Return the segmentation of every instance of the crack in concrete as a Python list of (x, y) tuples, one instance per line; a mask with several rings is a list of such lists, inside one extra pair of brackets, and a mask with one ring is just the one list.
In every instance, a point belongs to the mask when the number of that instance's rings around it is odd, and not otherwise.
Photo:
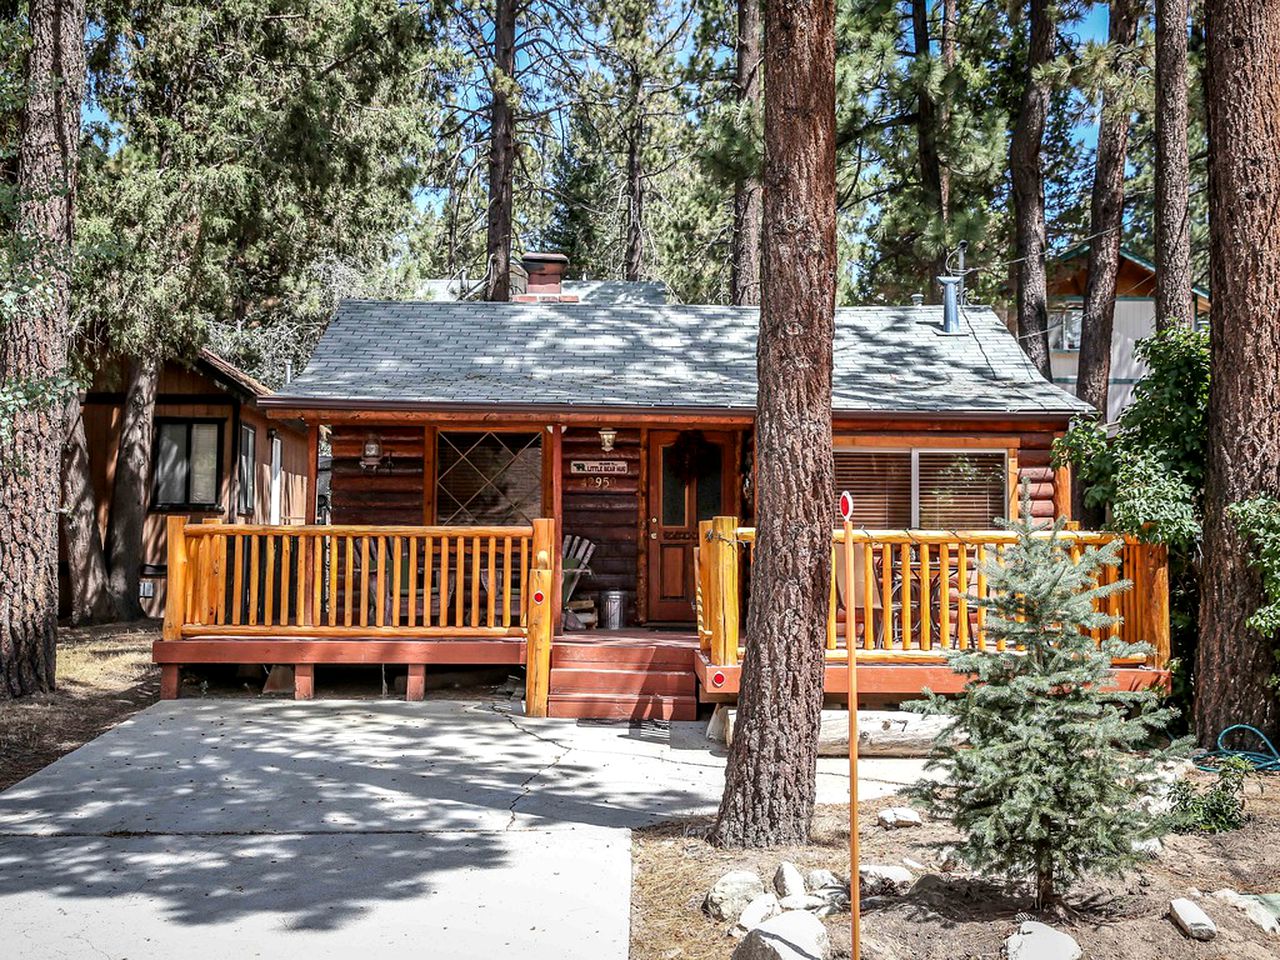
[(514, 830), (518, 805), (531, 795), (533, 782), (556, 767), (574, 750), (572, 746), (556, 739), (543, 736), (521, 725), (514, 715), (497, 709), (496, 704), (488, 704), (487, 709), (506, 720), (512, 728), (522, 735), (530, 737), (542, 743), (547, 743), (559, 748), (560, 752), (550, 761), (537, 769), (518, 785), (519, 792), (508, 807), (510, 815), (504, 831)]

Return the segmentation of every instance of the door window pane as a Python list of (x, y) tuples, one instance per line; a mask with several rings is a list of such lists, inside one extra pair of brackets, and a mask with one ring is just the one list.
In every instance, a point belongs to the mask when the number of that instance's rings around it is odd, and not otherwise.
[(682, 527), (687, 525), (686, 498), (686, 486), (683, 480), (678, 476), (673, 463), (673, 447), (664, 445), (661, 449), (662, 471), (662, 512), (661, 517), (663, 526)]
[(156, 500), (163, 504), (180, 504), (186, 502), (188, 458), (187, 443), (187, 423), (160, 423), (158, 430), (156, 473)]
[(708, 520), (723, 513), (722, 493), (723, 483), (723, 447), (716, 445), (708, 445), (706, 452), (705, 471), (696, 479), (696, 511), (698, 520)]

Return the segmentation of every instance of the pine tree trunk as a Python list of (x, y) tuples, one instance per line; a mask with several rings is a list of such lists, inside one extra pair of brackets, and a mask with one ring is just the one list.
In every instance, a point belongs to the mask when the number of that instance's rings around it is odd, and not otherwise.
[[(1083, 314), (1076, 391), (1078, 396), (1098, 410), (1103, 419), (1107, 419), (1116, 289), (1124, 205), (1124, 178), (1130, 123), (1128, 104), (1114, 104), (1104, 95), (1096, 149), (1095, 176), (1092, 192), (1088, 268)], [(1137, 0), (1112, 0), (1109, 16), (1109, 43), (1114, 50), (1129, 50), (1135, 43), (1140, 6)], [(1126, 78), (1133, 75), (1137, 63), (1132, 56), (1121, 56), (1114, 71)]]
[(154, 411), (160, 368), (155, 360), (139, 358), (131, 362), (119, 440), (108, 529), (109, 579), (111, 599), (118, 620), (140, 619), (143, 613), (138, 597), (144, 526), (149, 496), (150, 464), (153, 441)]
[[(734, 221), (731, 256), (731, 298), (734, 305), (757, 305), (760, 298), (760, 240), (762, 209), (762, 191), (758, 176), (740, 177), (734, 186)], [(745, 106), (752, 117), (757, 117), (761, 100), (761, 0), (738, 0), (736, 84), (739, 103)]]
[(768, 4), (765, 13), (765, 125), (762, 300), (757, 362), (759, 387), (756, 429), (757, 477), (757, 543), (746, 627), (747, 649), (742, 672), (738, 719), (726, 773), (726, 784), (712, 838), (725, 846), (763, 846), (807, 841), (815, 797), (816, 759), (822, 701), (833, 496), (830, 414), (835, 287), (834, 69), (834, 13), (832, 0), (796, 0), (788, 4)]
[[(948, 217), (944, 202), (943, 167), (938, 148), (938, 136), (941, 124), (941, 110), (939, 104), (926, 86), (922, 85), (917, 94), (917, 138), (922, 192), (925, 206), (930, 216), (945, 227)], [(923, 64), (931, 55), (928, 22), (930, 0), (912, 0), (913, 51), (916, 59), (922, 61), (921, 76), (927, 75)], [(931, 269), (932, 276), (927, 276), (923, 287), (930, 302), (939, 302), (938, 286), (934, 277), (946, 272), (946, 251), (945, 246), (938, 251)]]
[(1050, 0), (1030, 0), (1030, 41), (1025, 85), (1010, 145), (1010, 160), (1014, 202), (1017, 269), (1017, 330), (1021, 345), (1043, 376), (1051, 378), (1047, 309), (1047, 285), (1044, 260), (1046, 236), (1042, 162), (1042, 143), (1050, 97), (1050, 81), (1036, 76), (1037, 69), (1052, 58), (1055, 33)]
[(1189, 189), (1187, 63), (1188, 0), (1157, 0), (1155, 34), (1156, 80), (1156, 137), (1155, 212), (1156, 286), (1156, 329), (1161, 330), (1180, 324), (1191, 324), (1194, 319), (1188, 203)]
[[(76, 160), (80, 136), (79, 118), (84, 86), (84, 47), (85, 9), (83, 0), (32, 0), (28, 7), (31, 43), (27, 55), (27, 100), (22, 120), (19, 145), (17, 229), (30, 242), (28, 262), (14, 264), (15, 269), (36, 271), (48, 277), (48, 296), (22, 305), (22, 316), (0, 326), (0, 376), (5, 387), (44, 383), (52, 393), (56, 381), (66, 375), (70, 260), (75, 208)], [(57, 614), (58, 498), (63, 412), (62, 397), (51, 397), (52, 402), (29, 406), (13, 418), (13, 448), (0, 452), (0, 699), (51, 690), (55, 684)]]
[(1210, 0), (1206, 1), (1207, 95), (1210, 152), (1211, 278), (1214, 301), (1211, 316), (1211, 376), (1208, 421), (1209, 449), (1206, 478), (1195, 715), (1198, 739), (1207, 746), (1230, 723), (1252, 724), (1274, 739), (1280, 736), (1280, 700), (1268, 681), (1278, 668), (1272, 652), (1275, 638), (1263, 638), (1245, 624), (1263, 600), (1259, 575), (1248, 567), (1248, 548), (1225, 513), (1230, 504), (1260, 493), (1280, 495), (1280, 261), (1280, 224), (1275, 211), (1280, 179), (1280, 7), (1247, 0)]
[[(940, 50), (944, 71), (944, 78), (951, 78), (956, 62), (957, 0), (942, 0), (943, 15), (941, 31)], [(950, 226), (951, 190), (950, 168), (944, 163), (940, 169), (941, 208), (944, 225)], [(940, 107), (940, 128), (945, 138), (950, 126), (950, 87), (944, 95)]]
[(626, 180), (628, 197), (623, 270), (623, 279), (627, 281), (639, 281), (642, 276), (644, 256), (643, 229), (644, 205), (644, 182), (641, 152), (644, 133), (643, 116), (644, 109), (642, 80), (638, 72), (633, 75), (630, 85), (630, 102), (632, 113), (627, 135), (627, 147)]
[(515, 78), (516, 0), (495, 0), (494, 53), (491, 88), (490, 142), (487, 221), (487, 270), (485, 282), (484, 299), (488, 301), (508, 301), (510, 297), (510, 278), (513, 212), (513, 184), (515, 160), (514, 114), (508, 94), (508, 86)]
[(91, 467), (80, 398), (74, 395), (68, 401), (65, 411), (66, 436), (62, 455), (62, 531), (68, 568), (71, 599), (70, 623), (75, 626), (106, 621), (113, 616), (103, 545), (92, 484)]

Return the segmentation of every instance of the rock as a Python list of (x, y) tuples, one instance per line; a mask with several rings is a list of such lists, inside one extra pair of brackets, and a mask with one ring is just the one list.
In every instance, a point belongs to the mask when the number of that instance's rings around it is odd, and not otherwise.
[(707, 740), (714, 742), (727, 742), (728, 719), (729, 709), (725, 704), (716, 704), (712, 716), (707, 726), (705, 735)]
[(733, 936), (742, 936), (754, 929), (762, 923), (779, 914), (781, 910), (778, 898), (773, 893), (764, 893), (752, 900), (742, 911), (735, 926), (730, 932)]
[(736, 920), (748, 904), (765, 892), (763, 883), (755, 873), (750, 871), (741, 870), (729, 872), (716, 881), (707, 894), (702, 909), (715, 920)]
[(894, 807), (881, 810), (877, 817), (878, 824), (886, 829), (895, 829), (922, 825), (923, 820), (918, 811), (908, 807)]
[(859, 868), (860, 892), (862, 897), (902, 895), (910, 890), (913, 880), (912, 874), (904, 867), (889, 865), (863, 864)]
[(943, 873), (952, 873), (963, 868), (964, 864), (959, 855), (959, 851), (953, 846), (946, 846), (940, 851), (938, 856), (939, 866)]
[(1162, 841), (1157, 837), (1152, 837), (1141, 840), (1134, 840), (1131, 845), (1134, 853), (1146, 856), (1153, 859), (1159, 856), (1163, 849)]
[(1006, 940), (1005, 947), (1007, 960), (1078, 960), (1082, 955), (1081, 948), (1072, 937), (1045, 924), (1032, 920), (1026, 920), (1021, 923), (1018, 931)]
[(815, 912), (820, 917), (849, 912), (851, 908), (850, 888), (843, 884), (836, 887), (826, 887), (817, 889), (810, 895), (823, 901), (823, 905), (817, 908)]
[(836, 874), (829, 870), (819, 868), (810, 870), (804, 877), (806, 890), (812, 892), (825, 888), (847, 886), (847, 882), (843, 880)]
[(813, 914), (802, 911), (790, 911), (765, 921), (748, 933), (732, 954), (733, 960), (828, 960), (831, 950), (830, 940), (825, 927)]
[[(822, 896), (813, 894), (800, 894), (783, 897), (778, 903), (783, 911), (794, 910), (817, 910), (828, 905), (828, 899)], [(846, 903), (848, 898), (845, 896)]]
[(1189, 938), (1200, 941), (1212, 940), (1217, 934), (1217, 927), (1202, 908), (1188, 898), (1176, 898), (1170, 902), (1169, 915), (1174, 922)]
[(902, 861), (903, 865), (909, 869), (918, 873), (924, 873), (927, 869), (925, 865), (914, 859), (909, 857), (904, 857)]
[(1264, 932), (1270, 934), (1280, 934), (1280, 921), (1259, 895), (1243, 895), (1232, 889), (1222, 889), (1211, 894), (1211, 896), (1240, 910), (1257, 926)]
[[(953, 726), (954, 721), (947, 717), (928, 716), (900, 711), (873, 711), (859, 710), (858, 715), (859, 755), (863, 757), (925, 757), (929, 755), (937, 738)], [(848, 712), (844, 710), (823, 710), (821, 716), (818, 751), (819, 756), (847, 757), (849, 752), (848, 733)], [(736, 719), (736, 709), (726, 709), (725, 721), (721, 724), (713, 717), (707, 732), (709, 738), (731, 743)]]
[(785, 861), (778, 866), (773, 879), (773, 884), (778, 896), (782, 898), (804, 894), (806, 890), (804, 878), (797, 867), (793, 863)]

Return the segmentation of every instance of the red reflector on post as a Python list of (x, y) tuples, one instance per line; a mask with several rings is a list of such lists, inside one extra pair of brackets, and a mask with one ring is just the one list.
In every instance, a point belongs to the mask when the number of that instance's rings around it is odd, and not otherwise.
[(538, 590), (534, 592), (532, 599), (534, 603), (539, 604), (543, 603), (545, 598), (542, 590)]
[(717, 671), (711, 677), (712, 684), (717, 687), (723, 686), (726, 680), (726, 676), (723, 672)]

